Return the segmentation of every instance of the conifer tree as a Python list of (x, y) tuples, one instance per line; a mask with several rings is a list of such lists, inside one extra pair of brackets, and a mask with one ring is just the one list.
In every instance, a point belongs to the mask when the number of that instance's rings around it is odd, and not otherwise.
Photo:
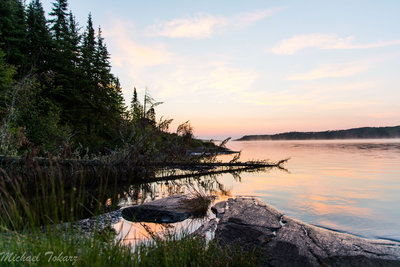
[(51, 96), (61, 108), (61, 123), (73, 125), (74, 130), (79, 127), (79, 117), (76, 116), (81, 112), (79, 98), (81, 98), (76, 89), (81, 86), (77, 84), (78, 78), (77, 80), (76, 74), (78, 70), (77, 66), (79, 57), (77, 44), (79, 36), (74, 19), (68, 11), (68, 5), (67, 0), (57, 0), (53, 4), (53, 8), (50, 14), (53, 17), (50, 21), (51, 25), (50, 29), (55, 45), (55, 50), (53, 54), (51, 68), (55, 74), (54, 81), (54, 85)]
[(116, 127), (121, 119), (122, 114), (124, 111), (123, 98), (119, 81), (111, 72), (110, 56), (102, 34), (101, 28), (99, 26), (96, 40), (95, 51), (95, 66), (94, 71), (95, 73), (94, 78), (96, 95), (99, 104), (97, 108), (102, 113), (98, 117), (102, 123), (98, 126), (100, 126), (98, 130), (103, 134), (105, 139), (110, 139), (113, 135)]
[(67, 0), (55, 0), (57, 1), (53, 3), (53, 7), (52, 11), (49, 15), (53, 17), (55, 17), (49, 21), (52, 23), (51, 31), (56, 41), (61, 45), (63, 44), (62, 40), (63, 41), (67, 39), (68, 31), (68, 4)]
[(86, 28), (85, 32), (83, 36), (83, 41), (81, 50), (82, 54), (82, 68), (86, 75), (90, 78), (92, 78), (95, 73), (94, 65), (96, 54), (95, 56), (96, 50), (96, 49), (95, 31), (93, 27), (93, 23), (91, 14), (89, 14)]
[(82, 84), (84, 92), (82, 92), (82, 96), (85, 100), (82, 107), (85, 111), (84, 115), (84, 119), (86, 126), (86, 133), (90, 135), (95, 126), (96, 120), (96, 112), (98, 112), (96, 109), (95, 89), (96, 85), (94, 81), (94, 75), (95, 71), (94, 67), (95, 51), (96, 42), (95, 41), (95, 33), (92, 20), (91, 14), (89, 14), (86, 29), (84, 33), (83, 38), (81, 49), (81, 55), (80, 68), (84, 77), (83, 76)]
[(68, 41), (69, 47), (69, 51), (71, 52), (71, 56), (70, 57), (75, 67), (78, 67), (79, 63), (79, 56), (80, 52), (79, 47), (82, 36), (80, 35), (79, 30), (80, 30), (79, 25), (76, 21), (74, 16), (71, 11), (69, 14), (69, 20), (68, 27), (69, 37)]
[(132, 120), (134, 121), (138, 121), (142, 116), (142, 112), (143, 108), (140, 103), (138, 99), (137, 92), (136, 88), (134, 86), (133, 96), (131, 102), (131, 112)]
[(31, 68), (35, 68), (39, 73), (49, 71), (50, 69), (49, 62), (50, 64), (52, 49), (53, 51), (53, 41), (50, 34), (42, 5), (39, 0), (34, 0), (28, 5), (27, 12), (27, 54), (29, 59), (28, 62)]
[[(80, 95), (82, 90), (81, 91), (82, 85), (82, 81), (84, 78), (80, 66), (81, 62), (80, 51), (80, 46), (81, 36), (79, 32), (80, 28), (73, 15), (70, 11), (69, 16), (68, 30), (69, 34), (67, 42), (68, 49), (66, 55), (68, 59), (72, 69), (70, 70), (71, 90), (73, 92), (76, 103), (74, 104), (79, 106), (82, 99)], [(79, 114), (75, 114), (74, 117)]]

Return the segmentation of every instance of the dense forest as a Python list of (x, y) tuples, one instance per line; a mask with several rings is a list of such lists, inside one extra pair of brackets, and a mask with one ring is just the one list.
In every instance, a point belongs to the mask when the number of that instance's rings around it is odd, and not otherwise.
[(368, 127), (356, 128), (345, 130), (326, 131), (318, 132), (290, 132), (271, 135), (246, 135), (236, 140), (239, 141), (264, 140), (313, 140), (317, 139), (321, 140), (338, 139), (359, 139), (392, 138), (400, 138), (400, 126), (393, 127)]
[[(0, 117), (2, 123), (0, 131), (0, 154), (20, 154), (33, 147), (41, 154), (51, 153), (58, 154), (62, 146), (70, 146), (74, 149), (94, 153), (102, 153), (123, 147), (128, 143), (152, 135), (155, 142), (169, 138), (166, 133), (171, 120), (161, 120), (156, 123), (155, 107), (159, 104), (146, 93), (143, 101), (139, 102), (135, 88), (130, 107), (125, 106), (119, 81), (111, 72), (110, 56), (100, 27), (95, 29), (91, 14), (89, 14), (85, 27), (80, 27), (73, 14), (68, 8), (68, 0), (56, 0), (47, 19), (40, 0), (34, 0), (27, 4), (21, 0), (1, 0), (0, 5)], [(178, 128), (177, 136), (191, 137), (192, 127), (187, 123)], [(159, 131), (156, 137), (148, 132)]]

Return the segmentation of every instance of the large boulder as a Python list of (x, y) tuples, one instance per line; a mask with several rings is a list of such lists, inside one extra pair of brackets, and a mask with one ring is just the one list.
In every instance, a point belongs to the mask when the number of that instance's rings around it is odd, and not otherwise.
[(400, 243), (381, 240), (370, 240), (343, 233), (333, 231), (310, 225), (288, 217), (274, 208), (254, 198), (237, 198), (215, 204), (212, 210), (218, 217), (203, 226), (198, 232), (208, 235), (213, 231), (212, 235), (222, 246), (234, 246), (238, 245), (246, 249), (254, 246), (260, 248), (265, 257), (263, 261), (263, 266), (400, 266)]

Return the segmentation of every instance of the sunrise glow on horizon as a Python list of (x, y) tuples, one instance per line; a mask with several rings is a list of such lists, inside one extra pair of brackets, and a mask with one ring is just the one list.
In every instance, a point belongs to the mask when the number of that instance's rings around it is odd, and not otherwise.
[[(196, 136), (203, 138), (239, 137), (246, 134), (270, 134), (289, 131), (315, 131), (343, 129), (367, 126), (391, 126), (400, 125), (400, 31), (399, 22), (400, 2), (394, 0), (374, 1), (213, 1), (115, 1), (69, 0), (69, 7), (76, 16), (81, 27), (85, 28), (88, 12), (92, 13), (94, 24), (101, 26), (111, 57), (113, 73), (120, 78), (126, 103), (130, 102), (134, 85), (142, 97), (146, 87), (155, 100), (165, 102), (156, 109), (157, 115), (175, 119), (172, 130), (179, 124), (189, 120), (194, 127)], [(42, 3), (47, 13), (51, 10), (51, 0), (47, 0)]]

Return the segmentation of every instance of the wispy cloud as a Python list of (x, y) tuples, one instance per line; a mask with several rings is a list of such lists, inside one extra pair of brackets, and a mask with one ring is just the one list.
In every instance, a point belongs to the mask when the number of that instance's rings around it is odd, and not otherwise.
[(189, 93), (203, 92), (207, 92), (215, 97), (215, 99), (225, 99), (244, 94), (242, 93), (250, 90), (254, 82), (259, 76), (255, 71), (247, 69), (232, 67), (226, 61), (203, 62), (198, 62), (194, 64), (184, 59), (174, 72), (162, 74), (162, 79), (155, 85), (160, 89), (158, 97), (163, 98), (178, 96)]
[(372, 43), (362, 44), (354, 44), (354, 36), (342, 37), (338, 36), (334, 34), (329, 34), (313, 33), (315, 34), (296, 35), (290, 38), (281, 41), (277, 46), (272, 49), (273, 53), (283, 55), (290, 55), (294, 54), (299, 51), (307, 48), (328, 49), (362, 49), (382, 47), (397, 45), (400, 45), (400, 40), (384, 41), (380, 41)]
[(238, 27), (245, 27), (250, 26), (258, 21), (262, 20), (279, 12), (285, 9), (285, 7), (274, 7), (276, 8), (272, 8), (264, 10), (249, 12), (240, 14), (236, 16), (230, 20), (232, 24), (237, 26)]
[[(114, 41), (108, 43), (108, 47), (111, 52), (111, 61), (114, 69), (119, 70), (124, 79), (120, 80), (123, 84), (123, 93), (124, 97), (127, 101), (131, 98), (133, 85), (138, 86), (139, 82), (141, 81), (140, 78), (148, 73), (148, 69), (158, 66), (164, 66), (173, 63), (176, 57), (173, 53), (168, 50), (164, 45), (159, 43), (145, 44), (134, 39), (132, 33), (133, 32), (137, 33), (135, 26), (130, 24), (125, 21), (119, 20), (115, 17), (112, 27), (105, 27), (103, 30), (104, 36)], [(133, 80), (135, 83), (131, 84)]]
[(113, 52), (111, 58), (113, 64), (118, 67), (128, 66), (133, 69), (153, 66), (170, 63), (174, 57), (174, 55), (166, 49), (164, 45), (158, 44), (147, 45), (134, 41), (130, 33), (131, 32), (130, 27), (126, 26), (124, 21), (115, 21), (112, 28), (104, 28), (104, 36), (114, 39), (112, 43), (111, 42)]
[(353, 76), (366, 71), (371, 67), (372, 63), (367, 61), (357, 62), (353, 62), (342, 64), (326, 64), (319, 67), (310, 71), (303, 73), (291, 75), (286, 78), (286, 80), (315, 80), (327, 78), (331, 78), (346, 77)]
[(220, 29), (228, 24), (228, 20), (226, 18), (220, 17), (211, 16), (211, 15), (198, 14), (194, 16), (186, 18), (174, 19), (170, 21), (159, 22), (152, 26), (152, 35), (157, 36), (162, 36), (172, 38), (193, 38), (198, 39), (210, 37), (214, 32)]
[(150, 27), (151, 36), (162, 36), (172, 38), (186, 38), (201, 39), (210, 37), (215, 33), (223, 30), (229, 27), (240, 28), (247, 27), (258, 21), (270, 16), (283, 9), (284, 8), (272, 8), (270, 9), (244, 13), (232, 17), (216, 16), (208, 14), (197, 14), (190, 17), (178, 18), (168, 21), (159, 21)]

